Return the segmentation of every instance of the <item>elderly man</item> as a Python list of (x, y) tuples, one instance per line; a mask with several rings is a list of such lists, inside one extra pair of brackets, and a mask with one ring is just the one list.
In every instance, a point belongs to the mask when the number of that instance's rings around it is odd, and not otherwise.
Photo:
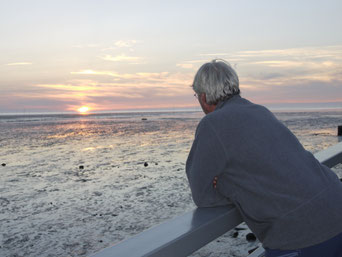
[(247, 224), (264, 246), (267, 257), (279, 256), (342, 257), (342, 184), (334, 172), (318, 162), (310, 152), (306, 151), (295, 136), (265, 107), (254, 104), (240, 96), (239, 81), (236, 73), (225, 61), (215, 60), (205, 64), (198, 70), (193, 83), (193, 89), (206, 116), (201, 120), (197, 128), (195, 138), (185, 166), (194, 201), (198, 207), (209, 207), (232, 204), (238, 209)]

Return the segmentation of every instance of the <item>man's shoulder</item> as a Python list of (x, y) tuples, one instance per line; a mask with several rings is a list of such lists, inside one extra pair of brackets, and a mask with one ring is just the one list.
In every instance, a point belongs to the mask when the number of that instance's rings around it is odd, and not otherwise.
[(261, 105), (256, 104), (246, 99), (239, 97), (230, 102), (228, 101), (222, 104), (219, 108), (203, 117), (199, 125), (199, 127), (205, 128), (210, 126), (216, 130), (224, 131), (240, 129), (247, 128), (256, 124), (260, 124), (261, 121), (266, 121), (271, 122), (274, 118), (272, 113), (265, 107)]
[(197, 131), (206, 129), (210, 127), (210, 123), (212, 123), (212, 117), (211, 119), (212, 114), (211, 116), (212, 113), (205, 115), (200, 121), (197, 127)]
[(221, 104), (214, 112), (210, 113), (213, 119), (221, 117), (224, 115), (233, 116), (241, 115), (245, 115), (249, 113), (258, 112), (265, 112), (269, 113), (270, 112), (265, 106), (258, 104), (252, 102), (247, 99), (243, 98), (239, 96), (240, 97), (233, 98)]

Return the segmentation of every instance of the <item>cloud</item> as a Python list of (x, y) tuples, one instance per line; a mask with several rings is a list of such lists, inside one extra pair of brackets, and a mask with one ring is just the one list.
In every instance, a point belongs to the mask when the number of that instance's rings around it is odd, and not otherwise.
[(90, 92), (96, 89), (94, 86), (84, 85), (63, 84), (62, 84), (37, 84), (34, 86), (42, 88), (53, 89), (63, 91), (75, 91)]
[(274, 60), (271, 60), (267, 61), (258, 61), (253, 63), (259, 65), (257, 64), (265, 65), (271, 67), (290, 67), (294, 68), (296, 67), (300, 67), (304, 64), (302, 62), (290, 61), (284, 61)]
[[(83, 93), (93, 95), (110, 95), (114, 92), (124, 97), (127, 92), (127, 98), (138, 97), (140, 96), (135, 93), (140, 90), (147, 92), (156, 92), (154, 90), (163, 88), (165, 94), (172, 94), (187, 91), (192, 79), (192, 73), (172, 73), (166, 72), (152, 73), (148, 72), (126, 73), (120, 73), (112, 71), (81, 70), (76, 72), (71, 72), (71, 74), (75, 75), (75, 79), (70, 80), (66, 83), (61, 83), (57, 84), (53, 83), (46, 83), (36, 84), (35, 86), (50, 92), (74, 94), (78, 94)], [(84, 77), (81, 80), (79, 76)]]
[(70, 74), (74, 74), (87, 75), (103, 75), (115, 77), (120, 77), (120, 74), (118, 73), (113, 72), (109, 71), (96, 71), (92, 70), (88, 69), (90, 70), (83, 70), (75, 72), (70, 72)]
[[(260, 84), (254, 85), (252, 89), (248, 89), (242, 90), (242, 95), (254, 101), (264, 103), (296, 103), (305, 102), (309, 103), (328, 102), (342, 102), (341, 89), (341, 81), (325, 82), (317, 81), (303, 81), (299, 84), (295, 81), (288, 81), (288, 83), (284, 84), (277, 85), (276, 87), (273, 86)], [(255, 88), (259, 87), (259, 89)]]
[(75, 80), (65, 84), (38, 84), (34, 86), (41, 89), (37, 92), (24, 93), (18, 92), (15, 95), (16, 98), (23, 98), (30, 99), (28, 98), (36, 99), (40, 98), (56, 100), (62, 101), (87, 102), (89, 106), (89, 104), (102, 104), (100, 103), (93, 103), (88, 100), (92, 97), (105, 97), (114, 98), (119, 97), (122, 99), (137, 99), (142, 98), (142, 96), (137, 89), (139, 89), (139, 87), (135, 85), (126, 86), (120, 85), (113, 83), (102, 84), (95, 81), (85, 80), (83, 81), (79, 80)]
[(118, 40), (120, 41), (116, 41), (114, 45), (117, 47), (122, 48), (130, 48), (134, 46), (137, 42), (137, 40)]
[[(22, 91), (12, 92), (12, 97), (16, 99), (26, 99), (26, 102), (39, 101), (49, 102), (59, 103), (58, 107), (63, 106), (63, 108), (69, 110), (76, 110), (81, 105), (89, 106), (94, 110), (107, 110), (114, 109), (166, 107), (170, 106), (170, 103), (177, 103), (182, 106), (191, 106), (195, 105), (195, 101), (193, 101), (192, 92), (189, 86), (192, 78), (192, 73), (173, 73), (167, 72), (151, 73), (147, 72), (127, 73), (120, 73), (113, 71), (98, 71), (97, 70), (83, 70), (71, 73), (76, 77), (64, 83), (42, 83), (33, 85), (37, 89), (30, 92), (26, 91)], [(188, 102), (183, 101), (188, 98)], [(84, 76), (84, 79), (79, 78)]]
[[(100, 62), (105, 66), (97, 66), (86, 69), (76, 69), (58, 79), (54, 78), (44, 78), (33, 83), (21, 84), (16, 81), (10, 81), (15, 87), (5, 87), (12, 89), (3, 91), (1, 100), (16, 108), (14, 104), (20, 101), (29, 103), (33, 106), (34, 101), (46, 104), (49, 99), (56, 108), (72, 109), (80, 104), (90, 106), (95, 110), (128, 108), (197, 105), (189, 86), (192, 82), (195, 70), (209, 60), (205, 60), (210, 54), (200, 56), (194, 55), (194, 59), (181, 60), (160, 71), (160, 66), (150, 67), (144, 66), (144, 70), (138, 70), (139, 66), (130, 66), (135, 69), (128, 69), (120, 64), (118, 70), (112, 70), (113, 64)], [(239, 75), (242, 95), (258, 103), (282, 102), (329, 101), (342, 101), (342, 46), (334, 46), (330, 47), (308, 47), (285, 49), (277, 49), (254, 51), (239, 51), (226, 53), (225, 59), (235, 67)], [(107, 61), (134, 63), (141, 62), (143, 58), (126, 54), (113, 55), (99, 57)], [(8, 81), (2, 81), (3, 84), (9, 85)], [(157, 70), (161, 72), (142, 72)]]
[(342, 73), (342, 46), (327, 46), (325, 47), (309, 47), (285, 49), (266, 50), (256, 51), (240, 51), (235, 53), (231, 53), (231, 57), (242, 59), (238, 63), (238, 70), (242, 86), (245, 80), (250, 85), (261, 85), (271, 87), (279, 86), (296, 85), (300, 87), (315, 83), (320, 83), (326, 85), (326, 83), (332, 83), (339, 80), (342, 86), (342, 79), (340, 75)]
[(294, 61), (327, 61), (340, 60), (341, 62), (342, 56), (342, 46), (338, 45), (336, 46), (314, 47), (291, 48), (289, 49), (275, 49), (271, 50), (249, 51), (239, 51), (235, 53), (232, 53), (228, 56), (241, 58), (241, 59), (246, 61), (263, 60), (263, 59), (271, 61), (293, 60)]
[(118, 62), (126, 62), (138, 64), (138, 63), (142, 63), (143, 59), (142, 57), (130, 56), (124, 55), (126, 54), (123, 54), (115, 56), (109, 55), (101, 56), (100, 58), (107, 61)]
[(9, 66), (13, 66), (28, 65), (32, 65), (32, 63), (30, 62), (17, 62), (15, 63), (9, 63), (5, 65)]
[[(326, 67), (338, 66), (342, 61), (342, 45), (335, 45), (337, 46), (313, 47), (292, 48), (286, 49), (255, 50), (253, 51), (242, 51), (222, 53), (212, 54), (211, 53), (205, 54), (200, 54), (200, 56), (215, 56), (219, 55), (224, 56), (225, 60), (231, 63), (236, 61), (240, 65), (251, 65), (276, 67), (291, 67), (295, 68), (298, 66), (310, 64), (310, 67), (315, 66), (322, 65)], [(204, 60), (194, 60), (194, 62), (202, 61)]]
[(115, 41), (114, 46), (110, 46), (102, 49), (102, 51), (115, 50), (125, 48), (129, 48), (129, 51), (132, 52), (134, 51), (133, 47), (138, 43), (141, 43), (141, 41), (135, 40), (117, 40), (119, 41)]
[[(167, 72), (151, 73), (147, 72), (129, 73), (121, 73), (110, 71), (105, 71), (85, 70), (75, 72), (71, 72), (71, 74), (79, 75), (83, 75), (91, 77), (100, 77), (104, 78), (108, 77), (112, 77), (111, 82), (115, 81), (117, 83), (134, 83), (138, 84), (145, 83), (156, 83), (158, 82), (163, 83), (168, 80), (168, 77), (169, 73)], [(107, 80), (101, 80), (101, 78), (97, 78), (98, 81), (109, 81)]]
[(193, 69), (194, 67), (195, 66), (191, 63), (180, 63), (175, 66), (180, 67), (186, 69)]

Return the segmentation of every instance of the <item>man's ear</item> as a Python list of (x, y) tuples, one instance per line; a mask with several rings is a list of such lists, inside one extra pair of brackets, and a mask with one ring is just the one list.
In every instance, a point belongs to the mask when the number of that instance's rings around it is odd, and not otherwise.
[(207, 104), (206, 99), (206, 94), (205, 93), (201, 93), (200, 95), (200, 99), (203, 104)]
[(200, 102), (202, 109), (203, 110), (205, 114), (207, 114), (215, 110), (216, 106), (217, 105), (212, 104), (208, 104), (206, 99), (206, 95), (207, 94), (203, 93), (199, 95), (200, 99)]

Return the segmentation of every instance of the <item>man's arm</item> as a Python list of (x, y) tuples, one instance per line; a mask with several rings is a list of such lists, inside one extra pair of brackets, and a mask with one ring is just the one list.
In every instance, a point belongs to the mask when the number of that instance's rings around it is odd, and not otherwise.
[(207, 119), (203, 119), (200, 123), (197, 129), (195, 139), (188, 157), (186, 165), (186, 172), (192, 193), (193, 200), (198, 207), (211, 207), (231, 204), (230, 200), (219, 192), (218, 189), (220, 181), (220, 176), (224, 171), (227, 162), (224, 150), (214, 130)]

